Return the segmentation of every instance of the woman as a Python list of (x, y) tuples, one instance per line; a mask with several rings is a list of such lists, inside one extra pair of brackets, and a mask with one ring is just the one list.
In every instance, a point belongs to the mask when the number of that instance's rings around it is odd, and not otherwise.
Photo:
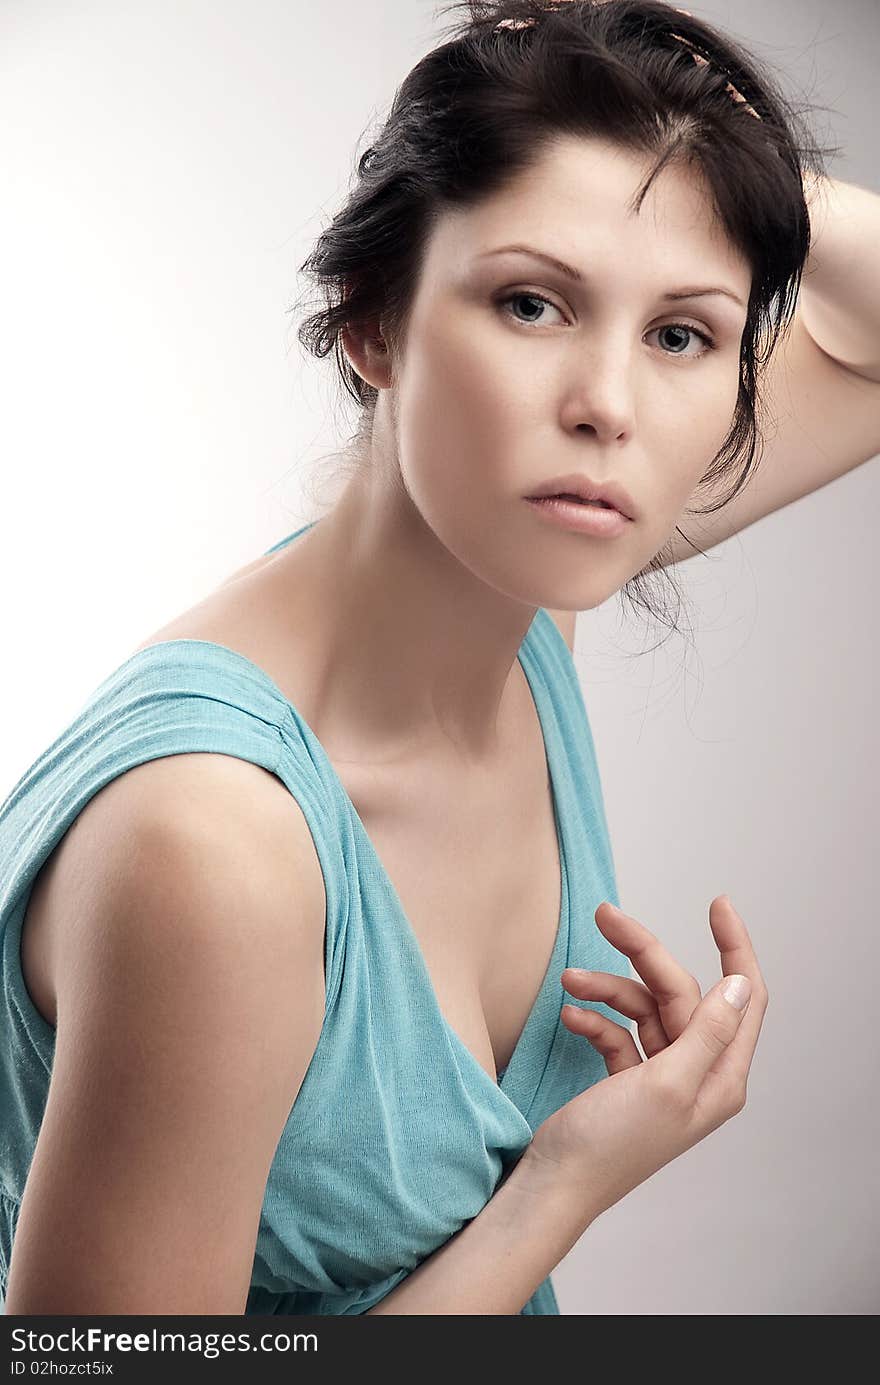
[[(597, 1216), (740, 1109), (768, 997), (746, 926), (724, 895), (711, 902), (710, 923), (725, 981), (706, 993), (640, 922), (620, 913), (593, 743), (571, 655), (574, 616), (671, 561), (668, 540), (693, 494), (734, 482), (704, 513), (728, 515), (757, 459), (756, 400), (764, 366), (793, 310), (811, 233), (802, 179), (822, 169), (769, 80), (733, 43), (701, 22), (649, 0), (470, 6), (460, 32), (408, 74), (380, 138), (360, 161), (358, 183), (308, 262), (329, 300), (301, 329), (318, 356), (331, 351), (362, 410), (343, 492), (333, 507), (139, 646), (10, 792), (0, 812), (4, 993), (1, 1255), (7, 1313), (558, 1313), (549, 1272)], [(867, 409), (836, 455), (842, 468), (867, 438)]]

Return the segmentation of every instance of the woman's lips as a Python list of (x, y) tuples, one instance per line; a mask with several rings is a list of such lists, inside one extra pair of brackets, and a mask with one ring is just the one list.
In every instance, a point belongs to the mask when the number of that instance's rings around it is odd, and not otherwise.
[(558, 496), (540, 497), (528, 497), (527, 502), (547, 521), (561, 527), (591, 536), (604, 537), (613, 537), (621, 534), (632, 521), (615, 508), (607, 508), (595, 503)]

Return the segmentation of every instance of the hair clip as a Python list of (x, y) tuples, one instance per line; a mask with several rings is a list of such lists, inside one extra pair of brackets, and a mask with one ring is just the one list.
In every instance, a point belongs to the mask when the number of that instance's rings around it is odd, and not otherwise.
[[(735, 102), (744, 104), (748, 113), (758, 119), (763, 119), (746, 100), (729, 80), (726, 84), (726, 90)], [(678, 41), (689, 51), (691, 56), (698, 65), (709, 65), (708, 60), (695, 51), (689, 40), (678, 34), (673, 33), (669, 36)], [(686, 10), (677, 12), (688, 13)]]
[[(503, 28), (518, 29), (534, 25), (536, 21), (533, 16), (523, 18), (506, 18), (499, 21), (493, 28), (493, 32)], [(729, 80), (726, 84), (726, 89), (733, 101), (744, 105), (747, 112), (759, 120), (763, 119), (746, 100)], [(670, 36), (686, 47), (697, 64), (708, 65), (708, 60), (695, 51), (689, 40), (680, 35), (672, 33)], [(677, 12), (691, 17), (691, 12), (677, 7), (671, 7)]]

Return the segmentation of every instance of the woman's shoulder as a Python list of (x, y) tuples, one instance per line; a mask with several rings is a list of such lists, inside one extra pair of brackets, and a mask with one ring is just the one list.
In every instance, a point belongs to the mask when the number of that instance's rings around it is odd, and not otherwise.
[[(94, 913), (95, 900), (81, 895), (103, 877), (109, 886), (138, 890), (144, 881), (187, 882), (204, 895), (209, 885), (213, 896), (247, 883), (249, 895), (258, 884), (268, 897), (279, 897), (294, 883), (300, 918), (324, 918), (323, 874), (309, 826), (301, 808), (279, 780), (255, 763), (227, 754), (167, 754), (138, 764), (112, 779), (89, 798), (40, 867), (30, 891), (22, 926), (21, 965), (31, 995), (46, 1022), (56, 1024), (58, 979), (56, 968), (62, 941), (74, 916)], [(246, 861), (246, 872), (237, 872), (238, 861)]]
[[(307, 644), (297, 638), (296, 624), (280, 573), (281, 554), (272, 551), (245, 565), (217, 585), (208, 595), (150, 634), (132, 651), (131, 660), (145, 652), (180, 642), (181, 647), (174, 652), (175, 662), (185, 655), (226, 665), (230, 654), (245, 662), (252, 678), (275, 697), (283, 714), (290, 703), (298, 704), (310, 682)], [(184, 651), (185, 642), (192, 647)]]
[(179, 639), (210, 640), (232, 647), (229, 641), (236, 639), (236, 632), (244, 623), (244, 616), (253, 614), (253, 608), (260, 600), (259, 586), (255, 579), (276, 558), (275, 554), (264, 554), (255, 560), (234, 571), (203, 598), (175, 616), (168, 622), (151, 633), (133, 649), (132, 655), (157, 644)]

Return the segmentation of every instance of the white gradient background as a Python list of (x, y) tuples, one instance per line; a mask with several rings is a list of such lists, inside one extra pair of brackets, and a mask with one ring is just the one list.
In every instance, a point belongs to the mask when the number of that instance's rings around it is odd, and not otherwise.
[[(348, 433), (353, 414), (338, 404), (332, 362), (315, 363), (298, 348), (290, 306), (303, 287), (296, 270), (345, 192), (366, 131), (386, 113), (396, 85), (449, 21), (424, 0), (343, 0), (315, 7), (270, 0), (6, 3), (0, 4), (0, 456), (0, 554), (4, 655), (0, 798), (138, 642), (313, 515), (302, 487), (315, 463)], [(720, 974), (707, 916), (710, 899), (726, 890), (750, 927), (771, 996), (742, 1114), (644, 1184), (592, 1225), (553, 1274), (563, 1314), (872, 1314), (880, 1309), (877, 830), (877, 558), (880, 476), (874, 460), (676, 570), (693, 612), (694, 650), (676, 635), (655, 653), (636, 618), (622, 625), (618, 598), (579, 616), (576, 657), (598, 750), (622, 905), (658, 934), (706, 989)], [(878, 190), (875, 113), (880, 17), (876, 0), (714, 0), (691, 11), (725, 27), (782, 72), (786, 88), (830, 109), (814, 118), (821, 141), (844, 146), (831, 174)]]

